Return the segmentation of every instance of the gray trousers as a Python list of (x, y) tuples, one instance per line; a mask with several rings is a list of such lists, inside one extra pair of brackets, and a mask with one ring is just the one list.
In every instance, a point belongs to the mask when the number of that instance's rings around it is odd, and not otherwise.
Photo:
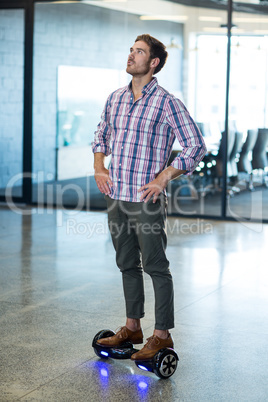
[(143, 271), (150, 275), (153, 284), (155, 299), (155, 329), (166, 330), (174, 327), (174, 309), (173, 282), (165, 252), (167, 240), (165, 228), (167, 204), (165, 195), (161, 195), (155, 205), (151, 199), (148, 203), (140, 202), (130, 202), (114, 200), (107, 196), (105, 196), (107, 202), (108, 214), (108, 221), (113, 243), (116, 253), (116, 262), (122, 274), (123, 286), (126, 308), (126, 314), (128, 318), (138, 319), (144, 317), (144, 292)]

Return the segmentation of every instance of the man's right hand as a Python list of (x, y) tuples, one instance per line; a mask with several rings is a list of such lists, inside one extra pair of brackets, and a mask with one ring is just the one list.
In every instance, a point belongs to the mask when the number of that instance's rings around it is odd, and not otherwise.
[(113, 184), (111, 179), (109, 175), (109, 170), (104, 167), (100, 167), (102, 168), (95, 168), (95, 172), (94, 177), (99, 190), (106, 195), (109, 195), (111, 192), (111, 188)]

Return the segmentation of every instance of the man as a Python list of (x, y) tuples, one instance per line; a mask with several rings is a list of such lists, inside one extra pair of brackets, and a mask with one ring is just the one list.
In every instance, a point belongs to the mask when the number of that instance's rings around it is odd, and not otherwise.
[[(144, 296), (143, 271), (150, 275), (153, 283), (155, 298), (155, 328), (153, 334), (143, 348), (132, 356), (132, 360), (149, 359), (159, 350), (164, 347), (173, 347), (173, 340), (169, 331), (174, 325), (173, 282), (165, 252), (166, 244), (165, 222), (166, 218), (166, 200), (165, 189), (169, 181), (183, 174), (191, 174), (206, 152), (206, 148), (199, 130), (183, 104), (159, 85), (154, 75), (161, 70), (168, 56), (164, 44), (147, 34), (137, 36), (128, 58), (126, 71), (133, 77), (129, 85), (114, 92), (108, 98), (93, 142), (95, 178), (99, 190), (104, 193), (107, 201), (109, 226), (116, 253), (116, 262), (122, 274), (124, 295), (126, 306), (126, 324), (113, 336), (98, 341), (99, 344), (107, 346), (119, 346), (127, 340), (135, 344), (144, 342), (140, 320), (144, 315)], [(167, 165), (176, 136), (183, 149), (168, 168)], [(105, 157), (111, 154), (111, 163), (108, 171), (104, 165)]]

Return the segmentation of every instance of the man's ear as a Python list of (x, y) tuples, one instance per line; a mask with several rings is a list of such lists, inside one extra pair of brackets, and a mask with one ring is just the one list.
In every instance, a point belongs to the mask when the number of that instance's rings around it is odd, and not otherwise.
[(154, 68), (156, 68), (160, 62), (160, 59), (159, 58), (156, 58), (152, 59), (150, 66)]

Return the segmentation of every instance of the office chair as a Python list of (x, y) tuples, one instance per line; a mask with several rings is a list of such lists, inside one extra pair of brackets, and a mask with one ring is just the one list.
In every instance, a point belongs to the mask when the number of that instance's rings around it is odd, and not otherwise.
[(240, 188), (237, 186), (238, 178), (238, 169), (237, 165), (239, 152), (240, 152), (243, 140), (243, 133), (241, 132), (237, 132), (236, 130), (235, 134), (233, 147), (230, 156), (229, 161), (231, 173), (229, 177), (229, 181), (227, 190), (228, 190), (231, 195), (240, 192)]
[(249, 179), (245, 182), (247, 183), (247, 187), (250, 191), (254, 190), (253, 184), (252, 165), (251, 161), (252, 159), (252, 150), (256, 142), (258, 134), (258, 130), (256, 129), (249, 129), (247, 132), (247, 136), (240, 153), (239, 160), (237, 165), (239, 173), (243, 173), (247, 174), (248, 178)]
[[(228, 184), (227, 189), (227, 193), (230, 197), (240, 190), (233, 185), (232, 186), (231, 180), (233, 177), (233, 166), (235, 162), (234, 161), (232, 166), (231, 154), (234, 160), (237, 153), (236, 149), (239, 149), (240, 139), (240, 132), (237, 136), (235, 130), (230, 129), (228, 134), (227, 157), (227, 180)], [(223, 166), (223, 162), (224, 148), (222, 139), (221, 140), (219, 148), (218, 153), (215, 157), (216, 165), (211, 167), (211, 172), (214, 179), (214, 191), (221, 191), (222, 189)], [(225, 132), (222, 133), (222, 138), (223, 136)]]
[[(235, 131), (233, 130), (229, 130), (228, 136), (227, 163), (227, 177), (231, 177), (232, 175), (232, 166), (230, 162), (230, 159), (232, 151), (234, 146), (235, 140)], [(215, 168), (216, 172), (215, 172), (217, 177), (219, 177), (219, 178), (223, 176), (223, 159), (224, 151), (223, 142), (221, 138), (218, 153), (215, 158), (216, 162)], [(222, 132), (222, 139), (225, 134), (225, 132)]]
[(236, 179), (238, 175), (237, 156), (239, 152), (240, 152), (243, 140), (243, 133), (241, 132), (235, 132), (235, 135), (233, 147), (230, 156), (230, 160), (229, 160), (231, 172), (231, 177), (236, 177)]
[(267, 154), (268, 134), (268, 128), (260, 128), (262, 129), (258, 129), (258, 134), (257, 139), (252, 152), (252, 166), (253, 170), (257, 169), (262, 171), (262, 184), (266, 185), (265, 176), (265, 169), (268, 165)]

